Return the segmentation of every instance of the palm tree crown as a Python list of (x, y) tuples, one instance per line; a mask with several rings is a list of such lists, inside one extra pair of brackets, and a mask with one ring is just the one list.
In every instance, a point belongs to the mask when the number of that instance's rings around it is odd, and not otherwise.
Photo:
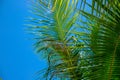
[(57, 79), (64, 80), (120, 80), (120, 27), (120, 1), (118, 0), (92, 0), (88, 2), (88, 0), (37, 0), (32, 2), (32, 10), (33, 14), (37, 15), (39, 17), (35, 18), (31, 18), (30, 21), (34, 22), (29, 28), (33, 33), (34, 31), (36, 41), (35, 46), (37, 52), (42, 54), (46, 59), (48, 62), (48, 67), (44, 73), (44, 74), (43, 78), (51, 80)]

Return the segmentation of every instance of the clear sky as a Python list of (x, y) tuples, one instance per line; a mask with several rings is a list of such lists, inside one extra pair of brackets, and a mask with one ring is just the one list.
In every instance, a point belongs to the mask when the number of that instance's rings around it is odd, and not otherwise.
[(27, 34), (24, 29), (26, 26), (22, 25), (25, 24), (25, 21), (24, 21), (27, 16), (31, 16), (30, 15), (28, 12), (26, 0), (0, 0), (0, 77), (4, 78), (2, 79), (5, 80), (34, 80), (32, 78), (34, 74), (35, 73), (45, 66), (45, 63), (39, 59), (39, 58), (34, 52), (32, 45), (32, 40), (28, 40), (30, 34)]

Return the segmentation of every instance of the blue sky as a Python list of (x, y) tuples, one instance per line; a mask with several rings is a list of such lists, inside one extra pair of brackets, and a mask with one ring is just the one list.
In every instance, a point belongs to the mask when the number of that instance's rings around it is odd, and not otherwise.
[(41, 60), (40, 59), (34, 52), (32, 45), (33, 44), (32, 40), (29, 40), (30, 34), (27, 34), (24, 29), (26, 26), (23, 25), (27, 22), (24, 21), (26, 17), (31, 15), (32, 14), (28, 13), (27, 3), (26, 1), (28, 0), (0, 0), (0, 77), (4, 78), (2, 79), (5, 80), (35, 80), (33, 79), (32, 79), (34, 74), (38, 71), (44, 67), (45, 67), (45, 62)]

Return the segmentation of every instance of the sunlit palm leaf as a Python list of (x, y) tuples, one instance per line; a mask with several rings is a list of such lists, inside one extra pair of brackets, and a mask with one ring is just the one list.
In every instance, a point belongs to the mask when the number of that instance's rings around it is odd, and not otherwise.
[(46, 56), (46, 57), (48, 61), (48, 68), (45, 74), (45, 78), (48, 79), (72, 79), (76, 80), (84, 78), (85, 74), (83, 73), (88, 72), (84, 70), (86, 69), (81, 69), (82, 65), (88, 64), (86, 63), (90, 61), (88, 61), (85, 63), (84, 64), (85, 60), (81, 60), (80, 55), (80, 53), (84, 47), (84, 44), (77, 39), (77, 34), (73, 32), (76, 30), (75, 25), (78, 19), (80, 12), (80, 10), (77, 10), (78, 0), (45, 0), (39, 0), (31, 4), (34, 4), (32, 8), (33, 9), (32, 12), (40, 17), (40, 19), (32, 18), (31, 19), (32, 22), (37, 23), (34, 25), (29, 25), (32, 27), (28, 28), (32, 30), (32, 32), (36, 32), (36, 38), (35, 38), (37, 42), (35, 43), (35, 47), (37, 50), (37, 52), (41, 53)]

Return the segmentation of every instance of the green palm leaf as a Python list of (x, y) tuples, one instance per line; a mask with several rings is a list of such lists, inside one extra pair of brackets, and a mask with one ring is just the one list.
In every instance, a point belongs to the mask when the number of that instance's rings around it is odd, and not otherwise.
[(119, 80), (120, 78), (120, 46), (120, 23), (119, 25), (120, 19), (120, 1), (118, 0), (110, 1), (112, 0), (92, 0), (92, 2), (88, 2), (88, 0), (36, 0), (38, 1), (33, 1), (32, 10), (33, 14), (37, 15), (37, 18), (31, 18), (30, 21), (33, 22), (33, 25), (28, 25), (31, 27), (27, 28), (35, 35), (36, 42), (34, 46), (37, 52), (42, 54), (47, 59), (48, 63), (48, 67), (44, 73), (43, 79), (44, 78), (51, 80), (53, 79), (68, 80)]
[[(106, 2), (101, 1), (93, 0), (92, 6), (90, 3), (86, 4), (87, 5), (89, 4), (90, 8), (92, 8), (92, 14), (85, 11), (81, 11), (84, 17), (85, 16), (91, 23), (92, 21), (93, 26), (89, 25), (87, 25), (92, 27), (91, 33), (89, 37), (89, 45), (94, 54), (94, 59), (95, 63), (93, 64), (98, 65), (100, 64), (102, 66), (94, 67), (93, 68), (93, 73), (92, 71), (91, 75), (94, 76), (89, 79), (96, 80), (119, 80), (120, 78), (120, 71), (119, 73), (120, 66), (119, 68), (120, 64), (119, 62), (120, 60), (119, 56), (120, 52), (120, 35), (119, 16), (120, 12), (119, 8), (119, 0), (114, 0), (111, 4), (111, 1), (109, 0), (104, 1)], [(95, 5), (96, 3), (96, 7)]]
[(78, 0), (71, 0), (73, 1), (67, 0), (49, 0), (45, 1), (41, 0), (37, 0), (39, 1), (32, 3), (34, 4), (32, 8), (33, 8), (33, 13), (39, 16), (42, 19), (31, 18), (30, 22), (31, 21), (37, 24), (31, 25), (30, 24), (29, 30), (32, 30), (32, 32), (35, 32), (36, 38), (35, 38), (37, 42), (35, 43), (35, 47), (37, 50), (37, 52), (42, 53), (47, 58), (48, 62), (48, 68), (45, 74), (45, 78), (48, 79), (73, 79), (77, 80), (78, 79), (82, 79), (83, 75), (83, 74), (80, 68), (78, 68), (82, 66), (79, 64), (78, 64), (80, 60), (80, 52), (84, 46), (80, 46), (84, 44), (78, 40), (77, 39), (75, 36), (77, 35), (71, 31), (75, 30), (75, 26), (74, 26), (76, 22), (78, 17), (79, 17), (80, 11), (75, 8), (77, 8)]

